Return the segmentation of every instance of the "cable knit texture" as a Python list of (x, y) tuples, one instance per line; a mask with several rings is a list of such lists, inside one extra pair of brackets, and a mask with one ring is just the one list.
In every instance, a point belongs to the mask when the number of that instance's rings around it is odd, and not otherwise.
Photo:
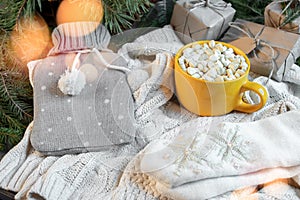
[[(253, 122), (235, 123), (212, 121), (205, 126), (199, 123), (200, 119), (196, 119), (178, 127), (177, 135), (171, 140), (166, 140), (160, 139), (152, 142), (146, 147), (141, 156), (140, 167), (141, 171), (159, 182), (155, 187), (159, 192), (176, 199), (207, 199), (241, 187), (245, 187), (269, 182), (275, 179), (292, 177), (300, 173), (300, 151), (295, 147), (300, 146), (299, 142), (300, 114), (299, 110), (297, 110)], [(205, 188), (204, 191), (197, 190), (197, 188)]]
[(79, 50), (90, 49), (95, 48), (99, 50), (106, 49), (110, 41), (110, 35), (107, 29), (102, 25), (96, 22), (74, 22), (70, 23), (65, 23), (60, 25), (53, 30), (52, 34), (52, 38), (54, 46), (47, 55), (55, 55), (61, 53)]
[[(17, 192), (16, 199), (22, 198), (55, 200), (60, 199), (123, 199), (121, 200), (189, 199), (185, 194), (194, 195), (200, 194), (213, 199), (282, 199), (286, 200), (299, 199), (299, 190), (283, 179), (276, 181), (269, 180), (280, 176), (270, 176), (277, 172), (286, 175), (279, 177), (288, 178), (294, 176), (294, 183), (298, 180), (299, 169), (291, 167), (297, 164), (292, 162), (297, 157), (281, 157), (269, 156), (268, 152), (263, 147), (266, 140), (247, 146), (243, 149), (226, 154), (228, 145), (225, 141), (236, 137), (234, 129), (230, 132), (233, 126), (251, 126), (254, 120), (260, 123), (264, 118), (271, 122), (282, 119), (276, 115), (292, 111), (299, 114), (300, 104), (300, 99), (294, 95), (299, 94), (299, 88), (296, 84), (278, 83), (270, 80), (266, 87), (271, 97), (267, 104), (261, 111), (251, 114), (233, 112), (224, 116), (212, 117), (199, 117), (182, 108), (173, 94), (174, 90), (172, 71), (172, 56), (182, 45), (170, 27), (165, 27), (151, 32), (122, 47), (119, 52), (127, 60), (128, 68), (132, 69), (132, 78), (128, 73), (128, 80), (135, 99), (135, 113), (137, 132), (135, 141), (130, 145), (115, 147), (102, 152), (91, 152), (75, 155), (53, 156), (43, 156), (33, 149), (29, 139), (32, 128), (32, 123), (28, 128), (21, 142), (17, 145), (0, 161), (0, 187)], [(170, 143), (180, 136), (180, 130), (191, 130), (182, 136), (189, 138), (198, 132), (191, 131), (197, 126), (199, 130), (210, 128), (212, 124), (220, 124), (225, 122), (229, 124), (222, 127), (223, 132), (222, 139), (218, 140), (219, 135), (210, 135), (211, 141), (223, 148), (220, 153), (214, 152), (214, 156), (208, 159), (221, 158), (232, 166), (226, 166), (227, 171), (208, 171), (203, 174), (189, 166), (184, 165), (175, 181), (169, 180), (169, 187), (152, 174), (144, 173), (141, 168), (149, 165), (142, 166), (143, 153), (159, 143), (166, 142)], [(266, 152), (268, 157), (262, 158), (260, 165), (242, 165), (243, 169), (251, 169), (252, 172), (259, 168), (273, 167), (275, 171), (265, 171), (264, 176), (253, 173), (247, 175), (225, 176), (233, 173), (238, 174), (238, 161), (245, 159), (250, 163), (254, 162), (258, 155), (252, 152)], [(260, 129), (256, 129), (255, 134), (247, 133), (245, 137), (233, 141), (232, 145), (239, 144), (244, 144), (243, 141), (259, 141), (260, 134), (264, 136)], [(224, 176), (219, 179), (207, 179), (206, 184), (198, 178), (205, 175), (210, 176), (214, 173), (218, 176)], [(276, 163), (277, 159), (291, 166), (287, 170), (283, 170), (271, 163)], [(133, 57), (144, 54), (155, 55), (154, 60), (143, 60)], [(284, 135), (287, 127), (272, 126), (269, 135), (274, 130)], [(245, 97), (248, 102), (256, 102), (256, 97), (252, 93)], [(253, 80), (260, 83), (265, 83), (267, 77), (258, 77)], [(191, 177), (184, 175), (186, 173), (198, 174), (190, 184)], [(277, 144), (271, 148), (279, 151), (286, 148)], [(203, 156), (210, 153), (203, 148), (199, 153)], [(219, 165), (216, 159), (212, 166), (212, 170)], [(179, 150), (186, 146), (178, 141)], [(243, 189), (238, 183), (247, 183)], [(286, 137), (285, 145), (292, 138)], [(291, 118), (291, 124), (297, 126), (299, 122), (293, 123)], [(173, 169), (166, 167), (166, 172)], [(269, 177), (268, 182), (262, 177)], [(172, 156), (165, 155), (166, 160)], [(136, 51), (137, 47), (143, 51)], [(257, 182), (258, 177), (261, 181)], [(147, 145), (146, 149), (142, 150)]]

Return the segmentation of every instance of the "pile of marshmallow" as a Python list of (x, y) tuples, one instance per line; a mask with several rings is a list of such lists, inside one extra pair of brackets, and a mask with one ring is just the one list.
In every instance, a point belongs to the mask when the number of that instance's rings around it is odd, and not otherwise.
[(178, 61), (183, 71), (187, 72), (190, 75), (195, 78), (202, 79), (208, 81), (217, 82), (221, 82), (233, 80), (238, 78), (245, 74), (249, 66), (243, 56), (235, 54), (233, 49), (225, 46), (220, 43), (216, 43), (213, 39), (207, 43), (201, 44), (194, 44), (190, 47), (184, 49), (181, 57), (179, 57)]

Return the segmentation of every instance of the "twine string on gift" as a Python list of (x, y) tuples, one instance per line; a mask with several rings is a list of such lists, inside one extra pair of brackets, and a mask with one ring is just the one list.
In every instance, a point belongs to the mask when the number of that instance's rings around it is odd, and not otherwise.
[(209, 7), (218, 10), (222, 10), (227, 9), (225, 8), (232, 6), (230, 5), (232, 4), (221, 1), (217, 2), (212, 2), (209, 0), (189, 0), (184, 3), (184, 7), (190, 10), (191, 11), (199, 7)]
[(275, 1), (272, 3), (277, 2), (278, 3), (289, 2), (286, 6), (282, 11), (280, 14), (282, 14), (290, 7), (293, 2), (293, 0), (278, 0), (280, 1)]
[[(278, 48), (283, 49), (289, 52), (292, 56), (295, 62), (295, 56), (293, 52), (291, 50), (284, 47), (273, 44), (268, 43), (268, 42), (261, 39), (259, 37), (263, 32), (266, 27), (264, 25), (263, 27), (255, 36), (246, 25), (242, 23), (236, 22), (231, 22), (230, 21), (229, 26), (238, 30), (245, 34), (248, 37), (252, 39), (255, 43), (255, 47), (252, 51), (255, 59), (263, 63), (271, 63), (272, 67), (272, 68), (268, 76), (268, 78), (265, 84), (269, 84), (268, 83), (272, 76), (274, 72), (274, 70), (278, 68), (276, 61), (276, 56), (274, 48)], [(258, 56), (258, 52), (260, 52), (270, 58), (267, 60)], [(266, 52), (260, 48), (257, 47), (262, 47), (262, 46), (266, 47), (272, 52), (270, 53)]]
[(280, 13), (279, 19), (278, 20), (274, 20), (271, 16), (270, 11), (271, 13), (271, 9), (268, 9), (267, 14), (268, 17), (266, 19), (272, 26), (278, 29), (282, 29), (284, 26), (284, 29), (290, 32), (296, 32), (300, 27), (299, 27), (296, 25), (292, 26), (291, 22), (289, 27), (285, 26), (289, 23), (284, 23), (285, 18), (284, 14), (289, 7), (290, 7), (293, 2), (293, 0), (275, 0), (269, 4), (269, 6), (273, 6), (271, 5), (287, 2), (289, 2), (286, 6)]
[[(231, 5), (232, 4), (221, 1), (217, 2), (212, 2), (209, 0), (189, 0), (185, 2), (183, 6), (188, 9), (188, 13), (184, 24), (183, 32), (184, 33), (185, 33), (187, 28), (188, 28), (189, 37), (192, 38), (192, 34), (190, 30), (189, 29), (188, 24), (189, 18), (191, 13), (198, 8), (202, 7), (206, 7), (211, 9), (215, 11), (222, 19), (222, 23), (219, 34), (218, 34), (217, 38), (219, 38), (221, 34), (221, 30), (223, 29), (226, 19), (224, 17), (218, 10), (223, 10), (227, 8), (227, 7), (231, 7)], [(199, 30), (195, 32), (200, 32), (204, 30), (209, 29), (209, 27), (208, 27)], [(182, 36), (183, 38), (184, 34)]]

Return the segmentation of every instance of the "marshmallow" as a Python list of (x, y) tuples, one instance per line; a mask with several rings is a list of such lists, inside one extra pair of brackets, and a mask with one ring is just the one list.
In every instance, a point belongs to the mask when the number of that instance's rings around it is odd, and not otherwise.
[(191, 47), (187, 48), (183, 50), (183, 55), (177, 60), (182, 69), (194, 78), (203, 79), (207, 81), (212, 81), (221, 82), (233, 80), (239, 78), (245, 74), (249, 66), (248, 65), (245, 58), (241, 55), (236, 55), (233, 49), (225, 46), (220, 43), (216, 43), (213, 39), (207, 43), (202, 44), (195, 44)]

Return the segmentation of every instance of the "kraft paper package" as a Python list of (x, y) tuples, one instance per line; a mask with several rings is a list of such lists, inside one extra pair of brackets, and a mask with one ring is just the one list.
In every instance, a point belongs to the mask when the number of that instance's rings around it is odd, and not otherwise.
[(255, 23), (239, 19), (238, 19), (228, 25), (230, 25), (229, 29), (221, 40), (222, 41), (230, 43), (244, 51), (250, 59), (251, 67), (251, 71), (258, 73), (262, 75), (269, 76), (278, 81), (289, 80), (288, 74), (294, 64), (296, 60), (300, 55), (300, 35), (288, 32), (287, 32)]

